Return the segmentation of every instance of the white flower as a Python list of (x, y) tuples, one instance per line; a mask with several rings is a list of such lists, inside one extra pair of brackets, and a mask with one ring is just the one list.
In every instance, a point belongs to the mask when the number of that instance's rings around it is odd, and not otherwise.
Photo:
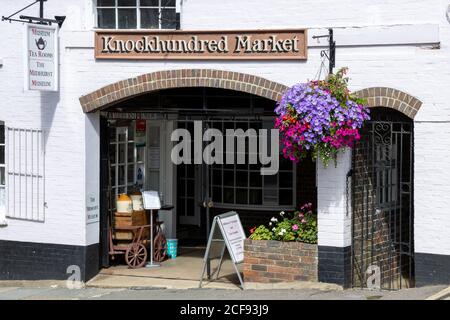
[(273, 217), (271, 219), (272, 222), (278, 222), (277, 218)]
[(275, 231), (276, 230), (275, 226), (273, 229), (272, 227), (272, 231)]
[(269, 222), (269, 226), (272, 226), (272, 222)]
[(278, 234), (278, 235), (283, 236), (283, 233), (280, 231)]
[(280, 213), (280, 216), (284, 216), (285, 214), (284, 210), (283, 212), (282, 210)]
[(282, 228), (281, 231), (283, 234), (286, 233), (286, 229)]

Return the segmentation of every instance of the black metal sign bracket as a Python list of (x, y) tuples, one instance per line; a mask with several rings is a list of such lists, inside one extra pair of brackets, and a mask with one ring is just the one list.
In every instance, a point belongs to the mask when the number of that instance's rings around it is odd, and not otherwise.
[(324, 38), (328, 38), (329, 43), (329, 47), (328, 50), (322, 50), (320, 53), (321, 57), (325, 57), (324, 56), (328, 59), (329, 63), (329, 74), (333, 73), (333, 69), (335, 66), (335, 53), (336, 43), (334, 40), (333, 33), (333, 29), (329, 28), (328, 30), (329, 34), (327, 35), (314, 36), (312, 37), (313, 39)]
[[(61, 28), (64, 21), (66, 17), (64, 16), (55, 16), (54, 19), (48, 19), (44, 18), (44, 3), (48, 0), (37, 0), (32, 3), (17, 11), (7, 17), (2, 16), (2, 21), (17, 22), (28, 23), (32, 23), (46, 25), (52, 25), (52, 23), (56, 23)], [(39, 3), (39, 17), (35, 17), (22, 15), (19, 16), (19, 19), (12, 18), (12, 17), (34, 5)]]

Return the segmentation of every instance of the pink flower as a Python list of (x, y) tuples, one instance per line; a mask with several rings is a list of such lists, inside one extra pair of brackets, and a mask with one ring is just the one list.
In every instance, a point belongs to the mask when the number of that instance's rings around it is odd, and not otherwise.
[(292, 230), (297, 231), (299, 228), (297, 224), (295, 224), (292, 226)]
[(301, 223), (304, 224), (307, 222), (305, 218), (302, 218)]

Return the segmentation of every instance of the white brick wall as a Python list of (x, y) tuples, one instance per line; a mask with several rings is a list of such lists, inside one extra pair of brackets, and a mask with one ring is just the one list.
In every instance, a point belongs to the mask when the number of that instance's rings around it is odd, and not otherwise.
[[(321, 160), (317, 162), (318, 217), (318, 242), (319, 246), (345, 247), (351, 245), (351, 211), (350, 209), (351, 199), (349, 196), (348, 203), (346, 197), (347, 188), (346, 181), (346, 176), (351, 167), (351, 149), (347, 149), (338, 155), (336, 164), (332, 161), (325, 167)], [(347, 204), (349, 209), (347, 213)]]
[[(350, 66), (351, 88), (355, 90), (375, 86), (393, 87), (409, 93), (424, 102), (416, 118), (415, 215), (416, 251), (450, 254), (449, 234), (444, 227), (450, 224), (448, 183), (450, 176), (446, 159), (449, 154), (445, 141), (450, 141), (450, 93), (448, 86), (450, 79), (449, 62), (450, 26), (444, 15), (449, 1), (440, 0), (416, 1), (405, 0), (385, 1), (279, 0), (216, 1), (206, 0), (182, 1), (182, 29), (247, 29), (312, 27), (311, 33), (325, 33), (327, 27), (338, 28), (335, 33), (347, 41), (355, 41), (355, 46), (337, 47), (337, 67)], [(0, 239), (86, 245), (96, 241), (98, 228), (95, 224), (85, 228), (85, 193), (98, 187), (98, 166), (92, 167), (98, 158), (97, 118), (84, 115), (77, 99), (81, 96), (112, 82), (144, 73), (158, 70), (199, 67), (224, 69), (258, 75), (288, 85), (312, 79), (316, 75), (320, 61), (320, 48), (310, 46), (308, 62), (300, 62), (202, 61), (95, 61), (93, 50), (93, 12), (91, 0), (54, 1), (45, 3), (46, 16), (68, 15), (60, 34), (61, 47), (60, 54), (60, 93), (23, 92), (22, 27), (19, 23), (0, 23), (0, 59), (4, 62), (0, 69), (0, 117), (7, 125), (46, 130), (47, 164), (47, 195), (48, 209), (45, 223), (26, 222), (8, 219), (8, 227), (0, 228)], [(376, 37), (374, 30), (397, 30), (402, 25), (417, 25), (431, 24), (439, 27), (440, 50), (423, 43), (424, 35), (417, 32), (418, 44), (394, 45), (392, 37), (385, 37), (389, 45), (360, 46), (365, 34)], [(320, 242), (327, 245), (346, 245), (350, 241), (343, 236), (348, 228), (348, 218), (337, 217), (336, 229), (320, 216)], [(335, 189), (330, 188), (330, 193), (320, 193), (320, 200), (342, 210), (342, 180), (335, 181)], [(319, 170), (320, 182), (325, 186), (333, 179), (345, 176), (345, 167), (327, 171)], [(28, 0), (2, 1), (1, 15), (7, 15), (28, 4)], [(398, 39), (414, 37), (416, 32), (401, 31)], [(24, 15), (37, 15), (37, 6), (24, 11)]]

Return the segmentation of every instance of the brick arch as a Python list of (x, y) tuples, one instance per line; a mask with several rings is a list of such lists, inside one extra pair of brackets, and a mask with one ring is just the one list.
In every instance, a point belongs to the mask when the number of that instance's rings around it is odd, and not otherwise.
[(256, 95), (276, 101), (280, 99), (282, 94), (288, 87), (282, 84), (268, 80), (264, 78), (252, 75), (236, 72), (222, 70), (206, 69), (182, 69), (178, 70), (158, 71), (123, 80), (106, 86), (79, 98), (84, 113), (94, 112), (126, 99), (142, 94), (165, 89), (187, 87), (206, 87), (227, 89), (244, 92)]
[(416, 98), (406, 93), (399, 90), (393, 88), (383, 87), (373, 87), (354, 92), (359, 97), (367, 99), (368, 105), (371, 107), (385, 107), (394, 109), (404, 114), (413, 120), (416, 115), (422, 104), (422, 102)]

